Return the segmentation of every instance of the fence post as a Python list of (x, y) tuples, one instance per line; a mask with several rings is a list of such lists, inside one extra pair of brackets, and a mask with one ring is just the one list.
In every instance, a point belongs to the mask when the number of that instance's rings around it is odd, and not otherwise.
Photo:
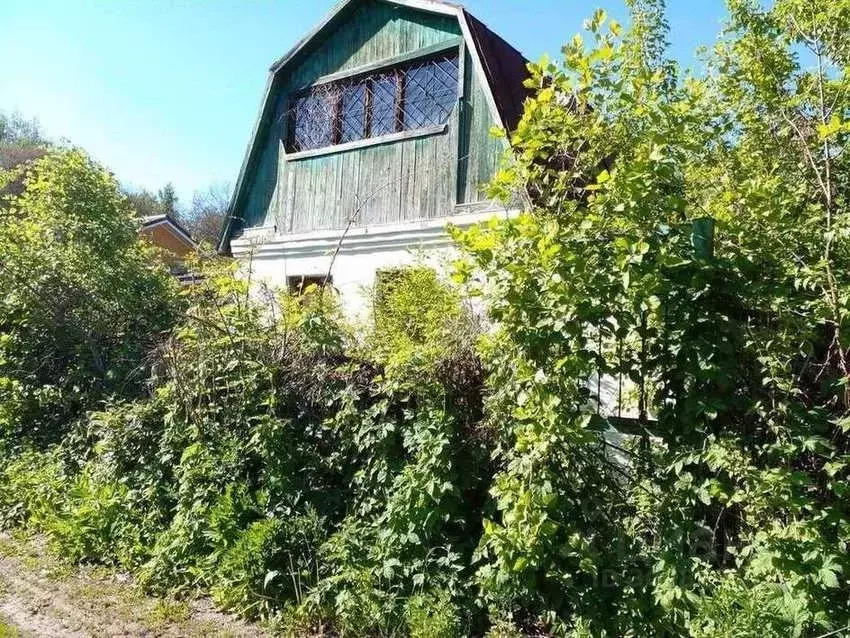
[(710, 217), (697, 219), (692, 222), (692, 228), (691, 241), (695, 256), (699, 259), (711, 259), (714, 255), (715, 220)]

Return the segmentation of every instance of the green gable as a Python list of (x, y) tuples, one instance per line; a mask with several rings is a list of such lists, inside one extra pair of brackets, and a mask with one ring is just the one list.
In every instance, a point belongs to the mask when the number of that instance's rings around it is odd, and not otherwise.
[[(274, 227), (277, 233), (298, 233), (447, 217), (488, 206), (479, 186), (492, 177), (507, 142), (491, 137), (491, 128), (503, 124), (487, 75), (479, 57), (481, 45), (471, 38), (465, 11), (430, 1), (349, 0), (273, 68), (264, 107), (232, 204), (233, 230)], [(308, 153), (286, 152), (293, 96), (311, 85), (419, 59), (436, 51), (459, 56), (459, 85), (457, 102), (443, 127), (319, 149)]]
[(349, 71), (368, 64), (410, 53), (461, 36), (461, 30), (456, 17), (422, 12), (408, 7), (372, 0), (357, 4), (338, 17), (337, 27), (326, 37), (317, 39), (314, 46), (309, 48), (299, 56), (288, 76), (287, 83), (294, 89), (312, 84), (319, 78), (336, 72)]

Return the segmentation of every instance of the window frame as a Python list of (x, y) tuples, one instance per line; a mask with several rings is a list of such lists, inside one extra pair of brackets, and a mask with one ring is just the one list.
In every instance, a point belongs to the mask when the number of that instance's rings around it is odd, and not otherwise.
[[(287, 97), (288, 112), (282, 138), (284, 157), (287, 161), (348, 151), (359, 148), (445, 133), (448, 129), (451, 118), (464, 95), (466, 57), (463, 37), (454, 39), (404, 55), (354, 69), (347, 72), (337, 73), (319, 78), (311, 85), (291, 91)], [(293, 136), (297, 126), (297, 111), (293, 106), (297, 101), (307, 96), (318, 87), (329, 84), (357, 86), (358, 81), (374, 80), (392, 73), (395, 77), (395, 91), (393, 131), (373, 136), (367, 136), (373, 129), (374, 106), (370, 91), (365, 91), (363, 138), (341, 142), (343, 125), (340, 115), (342, 100), (336, 99), (332, 124), (332, 144), (304, 150), (293, 150)], [(402, 111), (405, 89), (402, 71), (447, 56), (457, 56), (457, 89), (445, 123), (406, 129), (403, 118), (398, 115)]]

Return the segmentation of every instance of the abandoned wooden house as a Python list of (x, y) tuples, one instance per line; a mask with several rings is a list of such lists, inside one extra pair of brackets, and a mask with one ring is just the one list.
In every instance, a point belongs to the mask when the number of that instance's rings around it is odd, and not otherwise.
[(480, 186), (491, 179), (508, 144), (490, 133), (494, 126), (512, 130), (520, 118), (526, 93), (527, 62), (521, 54), (460, 6), (435, 0), (345, 0), (293, 49), (272, 66), (262, 106), (237, 183), (219, 248), (245, 260), (250, 256), (254, 275), (278, 286), (298, 287), (307, 282), (324, 280), (332, 263), (331, 280), (347, 307), (356, 310), (363, 306), (362, 292), (381, 270), (396, 268), (447, 249), (446, 222), (466, 226), (506, 210), (485, 197)]

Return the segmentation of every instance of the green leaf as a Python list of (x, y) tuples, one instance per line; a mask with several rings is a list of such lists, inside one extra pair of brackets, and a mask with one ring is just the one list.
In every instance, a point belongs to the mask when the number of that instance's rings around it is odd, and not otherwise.
[(273, 581), (277, 579), (281, 572), (274, 570), (267, 572), (264, 579), (263, 584), (263, 591), (267, 591), (268, 587)]
[(821, 581), (826, 587), (831, 588), (839, 588), (839, 583), (838, 578), (836, 572), (832, 571), (832, 569), (823, 568), (818, 572)]

